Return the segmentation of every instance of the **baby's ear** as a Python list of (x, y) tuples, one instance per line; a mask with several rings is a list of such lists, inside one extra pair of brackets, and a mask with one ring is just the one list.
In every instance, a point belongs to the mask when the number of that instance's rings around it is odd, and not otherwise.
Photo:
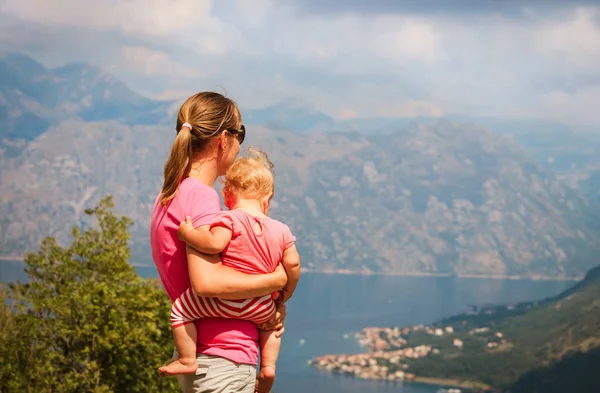
[(262, 198), (262, 206), (265, 214), (268, 214), (268, 212), (270, 205), (272, 194), (271, 194)]

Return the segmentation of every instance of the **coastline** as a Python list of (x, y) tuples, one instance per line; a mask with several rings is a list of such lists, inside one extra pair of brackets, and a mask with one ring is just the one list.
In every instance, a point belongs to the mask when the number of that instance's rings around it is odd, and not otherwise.
[[(355, 339), (359, 345), (368, 349), (368, 353), (342, 354), (333, 354), (318, 356), (308, 361), (309, 366), (334, 374), (346, 375), (360, 379), (398, 381), (427, 385), (431, 385), (449, 389), (456, 388), (471, 391), (491, 391), (493, 387), (481, 381), (470, 379), (466, 376), (452, 377), (421, 376), (412, 371), (411, 363), (413, 360), (438, 355), (446, 351), (446, 356), (455, 357), (457, 353), (451, 353), (454, 348), (459, 346), (461, 350), (463, 341), (459, 337), (464, 338), (465, 332), (455, 333), (455, 327), (448, 325), (444, 328), (436, 327), (432, 325), (416, 325), (412, 326), (382, 328), (378, 327), (368, 327), (357, 333)], [(448, 336), (450, 340), (454, 339), (451, 347), (436, 345), (417, 339), (417, 343), (410, 343), (413, 337), (411, 331), (416, 334), (426, 333), (432, 337)], [(490, 348), (489, 342), (504, 343), (503, 334), (499, 331), (494, 333), (492, 342), (489, 337), (480, 339), (488, 343), (487, 347)], [(477, 329), (469, 331), (469, 335), (489, 332), (489, 328)]]
[(573, 282), (582, 280), (585, 276), (567, 277), (539, 276), (538, 275), (528, 276), (516, 276), (494, 275), (459, 274), (441, 273), (415, 272), (375, 272), (361, 271), (339, 270), (322, 270), (306, 268), (302, 268), (301, 273), (322, 274), (351, 275), (372, 276), (394, 276), (417, 277), (436, 277), (480, 279), (514, 280), (550, 281), (573, 281)]
[(417, 376), (412, 379), (406, 382), (413, 383), (419, 383), (429, 385), (448, 387), (448, 386), (457, 388), (468, 389), (491, 389), (491, 386), (478, 382), (462, 380), (428, 377), (419, 377)]
[(0, 255), (0, 261), (22, 262), (24, 261), (24, 257), (23, 256), (5, 255)]
[[(301, 273), (320, 274), (351, 275), (370, 276), (389, 276), (412, 277), (437, 277), (477, 279), (512, 280), (550, 281), (570, 281), (574, 282), (582, 280), (585, 276), (569, 277), (563, 277), (541, 276), (536, 275), (528, 276), (483, 275), (471, 274), (430, 273), (426, 272), (381, 272), (359, 271), (347, 270), (343, 269), (335, 270), (326, 269), (322, 270), (303, 267)], [(0, 255), (0, 261), (23, 262), (23, 256), (5, 255)], [(153, 267), (153, 265), (133, 262), (131, 266), (138, 267)]]
[[(20, 256), (12, 256), (0, 255), (0, 263), (5, 262), (24, 262), (24, 257)], [(139, 263), (135, 262), (131, 262), (130, 264), (134, 267), (153, 267), (153, 265)]]

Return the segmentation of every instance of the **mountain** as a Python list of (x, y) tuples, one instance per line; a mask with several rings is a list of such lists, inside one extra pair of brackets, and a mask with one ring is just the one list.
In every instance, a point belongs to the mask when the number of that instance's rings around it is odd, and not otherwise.
[[(596, 205), (600, 205), (600, 136), (597, 128), (577, 126), (535, 119), (522, 119), (500, 118), (454, 114), (448, 114), (444, 119), (458, 123), (482, 126), (496, 134), (506, 136), (514, 141), (523, 148), (524, 152), (544, 167), (556, 174), (560, 179)], [(339, 120), (329, 128), (330, 131), (349, 132), (367, 135), (378, 135), (385, 136), (390, 135), (416, 121), (422, 124), (431, 124), (440, 119), (430, 117), (402, 118), (370, 117)]]
[(600, 381), (597, 377), (597, 373), (600, 366), (600, 347), (596, 347), (583, 352), (577, 352), (565, 356), (559, 360), (551, 362), (548, 366), (532, 370), (521, 377), (506, 390), (511, 393), (562, 393), (567, 392), (590, 393), (595, 393), (600, 392)]
[(107, 120), (115, 120), (125, 124), (154, 124), (162, 122), (167, 118), (167, 108), (172, 103), (148, 99), (132, 91), (124, 84), (109, 74), (95, 67), (82, 63), (71, 63), (59, 68), (47, 69), (30, 57), (17, 53), (0, 53), (0, 147), (7, 154), (13, 156), (18, 155), (26, 143), (34, 139), (50, 127), (70, 118), (79, 118), (86, 121)]
[[(544, 167), (555, 173), (559, 178), (595, 204), (600, 204), (600, 136), (597, 129), (592, 127), (571, 126), (564, 124), (540, 120), (500, 118), (449, 114), (444, 119), (459, 123), (483, 126), (496, 134), (507, 136), (521, 146), (527, 155), (531, 157)], [(416, 120), (422, 124), (430, 124), (438, 120), (430, 117), (412, 118), (394, 118), (375, 117), (371, 118), (360, 118), (337, 121), (331, 130), (344, 130), (364, 134), (371, 134), (390, 135), (412, 123)]]
[(555, 173), (568, 184), (596, 204), (600, 204), (600, 135), (597, 130), (589, 130), (575, 131), (568, 129), (551, 128), (543, 130), (532, 130), (516, 134), (511, 137), (523, 147), (525, 151), (547, 168)]
[(274, 211), (292, 222), (297, 231), (301, 231), (305, 255), (318, 269), (369, 272), (422, 272), (442, 274), (580, 276), (595, 263), (595, 253), (598, 248), (598, 234), (594, 207), (529, 158), (509, 139), (491, 133), (479, 127), (437, 120), (434, 124), (415, 124), (386, 137), (330, 134), (311, 137), (308, 141), (296, 136), (279, 134), (274, 140), (267, 132), (257, 136), (267, 150), (283, 157), (280, 161), (285, 167), (278, 171), (278, 184), (283, 194)]
[(265, 108), (244, 110), (243, 116), (245, 123), (249, 124), (266, 126), (275, 130), (290, 130), (299, 133), (308, 133), (328, 130), (335, 124), (335, 120), (327, 115), (296, 99), (288, 99), (269, 106)]
[[(595, 262), (600, 243), (593, 216), (594, 210), (586, 201), (530, 160), (510, 141), (479, 128), (441, 121), (432, 125), (413, 125), (384, 139), (346, 134), (314, 134), (309, 138), (287, 131), (275, 131), (259, 127), (249, 129), (248, 144), (259, 143), (271, 156), (276, 165), (276, 197), (273, 202), (272, 214), (290, 225), (298, 237), (298, 244), (306, 267), (321, 271), (336, 271), (481, 275), (507, 275), (569, 277), (581, 275)], [(19, 157), (3, 160), (0, 182), (3, 191), (0, 202), (0, 244), (4, 254), (17, 254), (33, 247), (47, 234), (67, 236), (69, 227), (83, 218), (82, 211), (108, 192), (114, 195), (120, 211), (125, 212), (137, 222), (133, 230), (134, 249), (137, 261), (149, 261), (147, 234), (149, 217), (155, 195), (160, 188), (163, 164), (173, 137), (170, 126), (129, 126), (115, 122), (88, 122), (69, 120), (51, 128), (30, 143)]]
[(524, 149), (527, 155), (531, 157), (544, 167), (555, 173), (558, 177), (593, 203), (600, 204), (600, 136), (598, 128), (577, 126), (538, 120), (512, 119), (503, 119), (487, 117), (477, 117), (461, 115), (450, 115), (446, 118), (459, 122), (483, 125), (494, 133), (509, 137)]
[[(431, 119), (396, 126), (389, 121), (387, 134), (320, 131), (321, 113), (301, 124), (308, 109), (295, 101), (277, 106), (299, 130), (284, 128), (272, 129), (248, 123), (248, 144), (260, 144), (274, 160), (277, 179), (272, 214), (290, 225), (297, 237), (305, 268), (321, 271), (465, 275), (576, 277), (584, 274), (596, 261), (600, 246), (596, 207), (531, 158), (508, 137), (497, 135), (477, 125)], [(72, 225), (86, 225), (83, 211), (109, 192), (114, 195), (118, 212), (133, 217), (132, 244), (135, 263), (150, 263), (148, 228), (153, 201), (161, 186), (163, 166), (174, 136), (173, 124), (156, 122), (147, 125), (154, 112), (159, 120), (163, 104), (140, 97), (114, 78), (90, 66), (77, 63), (49, 71), (30, 59), (4, 55), (4, 67), (12, 66), (13, 80), (1, 91), (20, 92), (27, 100), (6, 99), (3, 108), (23, 106), (22, 113), (47, 115), (48, 127), (32, 128), (24, 143), (11, 152), (1, 152), (0, 175), (0, 255), (18, 255), (37, 246), (43, 237), (50, 234), (66, 241)], [(14, 117), (0, 119), (4, 136)], [(308, 135), (297, 131), (314, 124)]]

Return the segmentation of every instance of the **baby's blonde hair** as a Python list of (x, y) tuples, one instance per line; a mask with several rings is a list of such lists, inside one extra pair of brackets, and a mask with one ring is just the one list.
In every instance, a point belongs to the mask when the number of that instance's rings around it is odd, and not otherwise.
[(239, 199), (248, 199), (259, 200), (274, 193), (274, 184), (273, 163), (270, 161), (266, 152), (256, 146), (250, 146), (247, 151), (246, 155), (237, 159), (231, 166), (227, 172), (222, 192), (225, 204), (229, 209), (233, 208)]

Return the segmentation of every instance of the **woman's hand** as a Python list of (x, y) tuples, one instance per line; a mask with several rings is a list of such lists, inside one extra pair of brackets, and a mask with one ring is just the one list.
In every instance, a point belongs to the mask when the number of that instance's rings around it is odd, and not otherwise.
[(270, 319), (270, 320), (262, 324), (258, 327), (263, 330), (275, 330), (276, 337), (280, 337), (284, 333), (285, 329), (283, 323), (286, 316), (286, 304), (282, 303), (278, 305), (275, 315)]

